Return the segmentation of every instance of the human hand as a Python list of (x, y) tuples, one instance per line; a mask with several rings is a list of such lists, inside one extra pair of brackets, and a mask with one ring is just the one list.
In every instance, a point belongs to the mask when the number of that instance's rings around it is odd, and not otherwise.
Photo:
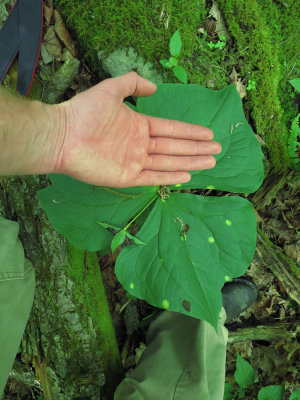
[(213, 132), (209, 129), (199, 125), (149, 116), (135, 112), (123, 103), (124, 98), (132, 95), (143, 97), (153, 94), (156, 90), (156, 85), (138, 75), (134, 71), (118, 77), (107, 79), (68, 101), (58, 105), (63, 117), (62, 130), (63, 142), (59, 154), (56, 172), (65, 174), (87, 183), (99, 186), (106, 186), (118, 188), (135, 186), (166, 185), (188, 182), (192, 177), (187, 171), (213, 168), (217, 162), (211, 154), (217, 154), (221, 152), (221, 145), (217, 142), (212, 142)]

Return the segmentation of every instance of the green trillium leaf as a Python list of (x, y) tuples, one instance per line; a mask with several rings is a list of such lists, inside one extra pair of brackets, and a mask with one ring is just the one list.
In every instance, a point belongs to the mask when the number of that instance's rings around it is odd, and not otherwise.
[[(168, 199), (157, 201), (148, 218), (139, 233), (139, 238), (145, 242), (147, 246), (129, 246), (122, 250), (116, 261), (115, 271), (119, 280), (126, 290), (134, 296), (142, 299), (155, 306), (163, 308), (166, 303), (169, 310), (183, 313), (193, 317), (205, 320), (217, 328), (217, 323), (222, 304), (221, 289), (224, 283), (228, 278), (237, 277), (243, 274), (249, 265), (254, 255), (256, 246), (256, 218), (251, 203), (244, 199), (236, 196), (223, 198), (215, 197), (202, 197), (189, 194), (173, 193)], [(184, 308), (183, 301), (191, 306)]]
[[(152, 96), (137, 98), (137, 112), (152, 116), (171, 119), (206, 126), (214, 131), (214, 139), (222, 145), (222, 152), (214, 156), (217, 162), (216, 166), (211, 169), (191, 172), (192, 180), (182, 185), (181, 189), (190, 188), (200, 188), (204, 189), (208, 186), (212, 186), (217, 190), (229, 191), (235, 193), (251, 193), (257, 190), (263, 182), (264, 172), (260, 145), (244, 115), (241, 99), (233, 84), (221, 90), (211, 90), (195, 84), (184, 85), (180, 84), (158, 84), (156, 92)], [(174, 185), (170, 189), (177, 189)]]
[(123, 243), (126, 237), (126, 231), (122, 230), (116, 234), (113, 239), (111, 243), (111, 250), (113, 254), (117, 248), (118, 247)]
[[(173, 193), (180, 188), (208, 188), (238, 193), (251, 193), (257, 190), (262, 183), (264, 175), (260, 145), (244, 116), (241, 100), (234, 85), (215, 91), (197, 85), (167, 84), (158, 84), (156, 92), (150, 96), (138, 98), (136, 106), (124, 103), (133, 110), (141, 114), (206, 126), (213, 130), (215, 140), (221, 143), (223, 152), (214, 156), (218, 164), (210, 170), (193, 171), (191, 182), (170, 186), (171, 193), (167, 199), (157, 198), (159, 186), (135, 187), (120, 189), (93, 186), (63, 175), (50, 175), (52, 186), (38, 192), (38, 196), (49, 220), (58, 233), (62, 234), (75, 246), (83, 250), (93, 251), (116, 248), (128, 237), (134, 243), (127, 246), (118, 256), (115, 269), (119, 280), (129, 293), (158, 307), (175, 311), (208, 321), (217, 329), (218, 316), (222, 305), (221, 289), (225, 281), (243, 275), (254, 256), (256, 245), (256, 219), (252, 204), (239, 196), (220, 197), (202, 196), (183, 193)], [(127, 223), (138, 216), (136, 222), (141, 228), (136, 237), (123, 230)], [(114, 237), (110, 229), (121, 231)]]
[(59, 234), (63, 235), (75, 246), (81, 249), (92, 251), (102, 250), (110, 245), (113, 235), (97, 221), (106, 221), (112, 226), (120, 226), (124, 227), (126, 223), (142, 209), (156, 195), (158, 187), (138, 187), (122, 189), (116, 189), (97, 187), (87, 184), (64, 175), (49, 175), (53, 185), (38, 192), (38, 196), (42, 205), (46, 212), (49, 220)]

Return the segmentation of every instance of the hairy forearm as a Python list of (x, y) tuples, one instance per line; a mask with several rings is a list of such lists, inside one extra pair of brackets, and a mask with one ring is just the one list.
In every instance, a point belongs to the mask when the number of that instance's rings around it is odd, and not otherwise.
[(60, 107), (44, 104), (38, 101), (32, 101), (14, 95), (6, 89), (0, 86), (0, 176), (12, 175), (44, 174), (57, 172), (60, 160), (59, 161), (60, 154), (64, 139), (60, 133), (63, 132), (62, 126), (63, 120)]

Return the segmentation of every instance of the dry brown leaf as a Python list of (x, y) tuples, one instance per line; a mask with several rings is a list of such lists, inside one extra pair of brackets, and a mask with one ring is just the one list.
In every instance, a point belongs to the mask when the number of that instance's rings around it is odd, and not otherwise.
[(265, 223), (265, 221), (261, 218), (259, 214), (254, 207), (254, 211), (257, 219), (257, 223)]
[(291, 257), (295, 262), (300, 263), (300, 248), (299, 244), (295, 243), (296, 244), (288, 245), (284, 245), (284, 250), (287, 256)]
[(60, 61), (62, 56), (62, 52), (61, 45), (55, 33), (53, 26), (50, 26), (47, 32), (44, 37), (43, 41), (43, 45), (44, 45), (49, 55), (56, 59), (56, 60)]
[(246, 87), (242, 84), (241, 79), (242, 78), (238, 78), (238, 75), (234, 67), (233, 68), (233, 69), (229, 77), (230, 77), (232, 83), (234, 83), (239, 94), (241, 99), (243, 99), (246, 95), (247, 94)]
[(227, 29), (221, 12), (218, 5), (214, 0), (213, 3), (213, 4), (209, 12), (209, 16), (210, 15), (216, 19), (216, 31), (219, 37), (223, 35), (224, 36), (228, 39), (230, 39), (230, 35)]
[(60, 39), (64, 44), (68, 50), (69, 50), (73, 57), (76, 57), (76, 54), (73, 42), (69, 33), (66, 28), (62, 17), (58, 11), (54, 10), (55, 23), (54, 27), (55, 31)]
[(46, 23), (46, 27), (48, 27), (50, 25), (50, 21), (52, 17), (53, 13), (53, 0), (46, 0), (44, 4), (44, 15)]

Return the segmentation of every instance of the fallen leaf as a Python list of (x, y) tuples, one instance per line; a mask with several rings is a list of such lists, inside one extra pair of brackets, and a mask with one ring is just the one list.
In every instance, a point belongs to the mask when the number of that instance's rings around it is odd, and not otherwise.
[(284, 245), (284, 250), (287, 256), (291, 257), (295, 262), (300, 263), (300, 247), (298, 243), (294, 243), (296, 244), (288, 245)]
[(232, 83), (234, 83), (239, 94), (241, 99), (243, 99), (246, 95), (247, 94), (246, 87), (242, 84), (241, 79), (242, 78), (238, 78), (238, 75), (234, 67), (233, 68), (233, 69), (229, 77), (230, 77)]
[(46, 27), (48, 27), (50, 24), (51, 19), (53, 15), (53, 0), (46, 0), (44, 4), (44, 15), (46, 23)]
[(66, 28), (62, 17), (58, 11), (54, 10), (55, 23), (54, 27), (55, 31), (60, 39), (61, 40), (72, 55), (74, 57), (76, 57), (76, 54), (73, 42), (69, 33)]
[(210, 10), (209, 13), (209, 15), (213, 16), (216, 20), (216, 29), (215, 29), (219, 37), (223, 35), (224, 36), (228, 39), (230, 39), (230, 35), (225, 25), (225, 23), (223, 17), (219, 8), (216, 2), (214, 1), (213, 0), (213, 5)]
[(47, 52), (47, 55), (51, 57), (49, 58), (55, 59), (59, 61), (61, 61), (62, 53), (61, 45), (55, 33), (53, 26), (50, 26), (43, 39), (43, 43), (42, 44)]

